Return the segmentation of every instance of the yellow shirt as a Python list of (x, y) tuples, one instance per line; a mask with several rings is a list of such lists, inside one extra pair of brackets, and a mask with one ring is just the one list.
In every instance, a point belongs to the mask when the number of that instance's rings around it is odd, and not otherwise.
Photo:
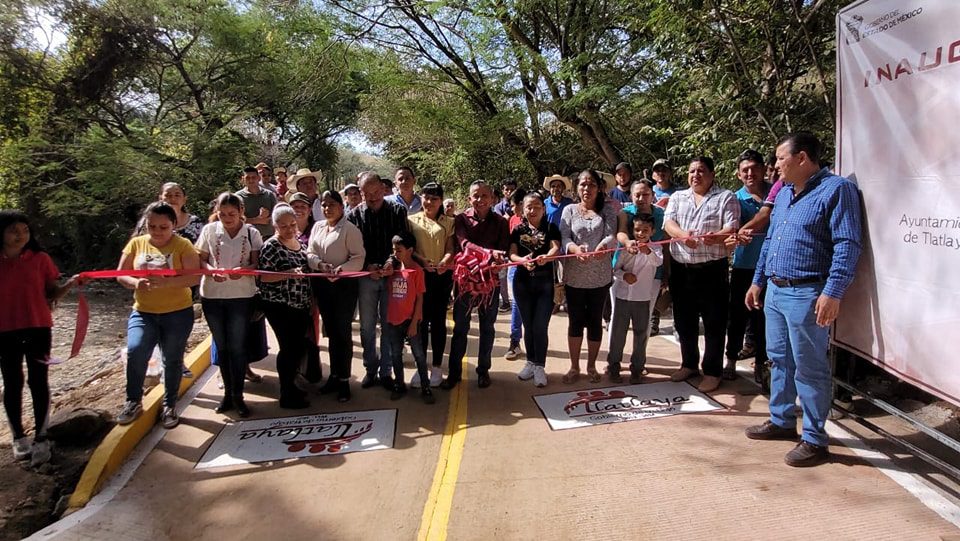
[(417, 244), (414, 252), (426, 262), (433, 265), (438, 264), (445, 254), (446, 240), (454, 235), (454, 220), (441, 212), (438, 221), (431, 220), (422, 211), (407, 218)]
[[(158, 248), (149, 243), (149, 234), (131, 238), (123, 250), (124, 255), (133, 255), (133, 270), (178, 269), (183, 269), (182, 258), (184, 254), (196, 253), (191, 242), (177, 235), (173, 236), (170, 242), (162, 248)], [(178, 311), (192, 306), (192, 296), (189, 286), (180, 288), (166, 288), (151, 290), (135, 290), (133, 308), (139, 312), (158, 314), (163, 314)]]

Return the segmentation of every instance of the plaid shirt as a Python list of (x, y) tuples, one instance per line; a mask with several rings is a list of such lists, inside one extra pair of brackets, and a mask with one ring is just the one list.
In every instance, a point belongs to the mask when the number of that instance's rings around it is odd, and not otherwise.
[(777, 196), (771, 218), (771, 223), (762, 248), (753, 282), (762, 287), (770, 277), (798, 280), (823, 277), (826, 281), (823, 293), (840, 300), (853, 280), (856, 266), (861, 250), (861, 215), (860, 196), (856, 186), (847, 179), (830, 173), (828, 169), (823, 168), (806, 183), (804, 191), (795, 196), (793, 184), (786, 184)]
[(379, 211), (373, 211), (364, 202), (357, 206), (346, 216), (347, 220), (358, 227), (362, 235), (365, 252), (364, 269), (372, 264), (383, 265), (392, 253), (392, 237), (400, 231), (409, 231), (406, 206), (397, 203), (392, 197), (386, 197)]
[[(683, 231), (693, 231), (699, 234), (718, 231), (727, 228), (738, 228), (740, 216), (740, 206), (734, 194), (714, 183), (706, 193), (699, 207), (695, 204), (695, 196), (692, 188), (675, 192), (670, 198), (663, 219), (675, 221)], [(690, 248), (680, 241), (670, 244), (670, 253), (676, 261), (686, 264), (702, 263), (727, 258), (728, 251), (723, 244), (707, 245), (701, 242), (696, 248)]]

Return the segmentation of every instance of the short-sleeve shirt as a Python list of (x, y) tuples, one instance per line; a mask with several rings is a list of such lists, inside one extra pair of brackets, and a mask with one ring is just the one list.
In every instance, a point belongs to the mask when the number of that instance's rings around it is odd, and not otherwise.
[(52, 328), (53, 324), (51, 312), (47, 300), (47, 286), (57, 280), (60, 274), (48, 253), (24, 249), (18, 257), (10, 259), (0, 257), (0, 309), (0, 332), (32, 328)]
[(609, 198), (618, 202), (623, 206), (630, 204), (632, 201), (632, 199), (628, 189), (628, 191), (622, 191), (619, 187), (615, 187), (607, 192)]
[[(777, 180), (771, 187), (762, 205), (772, 209), (774, 207), (777, 195), (784, 185), (783, 180)], [(742, 222), (746, 223), (747, 219)]]
[[(151, 245), (149, 234), (131, 238), (123, 250), (123, 254), (133, 256), (133, 270), (183, 269), (183, 256), (195, 254), (196, 250), (191, 242), (181, 236), (173, 236), (168, 244), (161, 248)], [(192, 306), (192, 295), (189, 287), (134, 290), (134, 310), (145, 313), (162, 314), (183, 310)]]
[(389, 279), (389, 284), (387, 310), (387, 323), (394, 325), (400, 325), (413, 317), (417, 295), (422, 295), (425, 291), (424, 274), (422, 268), (417, 267), (402, 270), (394, 273)]
[(653, 189), (654, 195), (657, 201), (663, 199), (668, 198), (678, 191), (676, 185), (673, 185), (669, 188), (665, 190), (660, 188), (658, 184), (654, 184)]
[[(196, 244), (197, 251), (209, 253), (208, 261), (212, 266), (222, 269), (230, 269), (251, 264), (252, 252), (259, 252), (263, 243), (260, 233), (251, 225), (242, 225), (237, 234), (231, 238), (219, 221), (205, 225)], [(201, 297), (211, 299), (252, 298), (257, 293), (256, 279), (252, 276), (244, 276), (235, 280), (229, 279), (219, 283), (211, 276), (205, 275), (201, 277), (200, 292)]]
[[(755, 269), (758, 261), (764, 240), (764, 235), (758, 235), (753, 237), (750, 243), (742, 246), (738, 245), (734, 252), (733, 259), (733, 267), (741, 269)], [(766, 204), (753, 198), (744, 186), (735, 193), (740, 206), (740, 224), (748, 223), (759, 211)]]
[(551, 196), (545, 199), (544, 203), (546, 211), (546, 217), (549, 222), (555, 224), (559, 229), (563, 209), (570, 204), (573, 203), (572, 199), (563, 196), (559, 202), (554, 202), (553, 197)]
[[(664, 209), (655, 205), (651, 205), (651, 213), (654, 218), (654, 229), (650, 240), (654, 242), (664, 240), (668, 237), (663, 228), (664, 214)], [(626, 213), (628, 228), (633, 228), (632, 222), (637, 213), (637, 209), (635, 204), (631, 204), (624, 207), (622, 212)], [(663, 264), (657, 267), (655, 278), (661, 280), (663, 272)], [(616, 268), (617, 261), (623, 252), (615, 252), (613, 259), (613, 264)]]
[[(239, 191), (235, 194), (243, 200), (244, 204), (244, 213), (246, 218), (254, 218), (258, 217), (262, 208), (266, 208), (268, 212), (272, 212), (277, 203), (277, 198), (275, 193), (271, 191), (261, 189), (260, 193), (252, 194), (245, 188)], [(270, 224), (255, 224), (253, 225), (260, 233), (262, 238), (266, 239), (274, 235), (274, 227)]]
[[(693, 188), (678, 191), (671, 196), (665, 214), (665, 220), (674, 220), (683, 231), (694, 231), (699, 234), (717, 231), (727, 228), (737, 228), (739, 224), (740, 207), (734, 194), (714, 183), (704, 195), (700, 205), (696, 205)], [(723, 244), (708, 245), (701, 242), (696, 248), (691, 248), (680, 242), (670, 243), (670, 252), (675, 261), (684, 264), (693, 264), (725, 259), (729, 253)]]
[(415, 254), (429, 264), (438, 264), (445, 254), (447, 240), (454, 236), (454, 219), (441, 213), (436, 221), (431, 219), (422, 212), (409, 216), (408, 221), (412, 232), (416, 240)]
[[(287, 305), (291, 307), (306, 310), (310, 309), (312, 305), (312, 292), (309, 280), (301, 278), (289, 278), (274, 282), (260, 282), (259, 287), (261, 300)], [(308, 271), (307, 262), (307, 249), (301, 242), (299, 250), (292, 250), (288, 248), (276, 237), (270, 237), (263, 245), (260, 252), (258, 265), (261, 270), (278, 272), (291, 271), (297, 269)]]
[[(580, 246), (585, 245), (588, 251), (615, 247), (616, 243), (615, 237), (617, 229), (617, 212), (609, 205), (604, 205), (599, 215), (594, 212), (583, 214), (579, 205), (570, 205), (563, 210), (560, 230), (564, 251), (571, 243)], [(612, 254), (608, 253), (600, 257), (581, 261), (577, 258), (568, 258), (562, 261), (564, 284), (577, 288), (588, 289), (597, 288), (610, 284), (612, 280)]]
[[(560, 231), (555, 224), (548, 222), (545, 218), (541, 221), (540, 228), (534, 228), (527, 220), (523, 220), (511, 231), (510, 242), (517, 247), (517, 255), (523, 257), (529, 256), (533, 258), (546, 254), (550, 249), (551, 241), (561, 242), (561, 236)], [(534, 271), (528, 271), (524, 265), (517, 266), (516, 275), (521, 278), (533, 277), (552, 280), (553, 274), (553, 264), (535, 266)]]

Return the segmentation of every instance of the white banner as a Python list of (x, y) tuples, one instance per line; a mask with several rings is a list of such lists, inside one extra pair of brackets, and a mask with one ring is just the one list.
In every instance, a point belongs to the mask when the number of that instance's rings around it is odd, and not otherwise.
[(832, 336), (835, 343), (880, 365), (901, 378), (960, 406), (960, 358), (955, 340), (960, 323), (960, 286), (955, 279), (960, 266), (960, 170), (957, 166), (960, 129), (960, 0), (866, 0), (850, 5), (838, 14), (838, 105), (837, 172), (855, 181), (862, 191), (865, 208), (866, 239), (854, 286), (847, 293)]
[(535, 396), (535, 401), (552, 429), (559, 430), (661, 417), (685, 413), (695, 413), (712, 411), (723, 407), (688, 383), (682, 382), (661, 382), (656, 383), (567, 392)]
[(200, 469), (314, 456), (338, 454), (393, 448), (397, 409), (322, 414), (246, 421), (226, 425), (204, 454), (195, 468)]

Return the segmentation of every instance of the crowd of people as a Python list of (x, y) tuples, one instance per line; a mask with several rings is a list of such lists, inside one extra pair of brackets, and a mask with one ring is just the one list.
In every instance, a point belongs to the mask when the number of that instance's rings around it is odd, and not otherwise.
[[(629, 383), (645, 381), (647, 336), (659, 333), (661, 313), (671, 304), (683, 364), (669, 378), (677, 383), (699, 377), (698, 389), (708, 394), (736, 375), (736, 361), (755, 353), (755, 378), (764, 383), (768, 359), (772, 363), (770, 420), (746, 432), (753, 439), (797, 439), (794, 404), (799, 394), (803, 412), (802, 440), (785, 460), (799, 467), (823, 462), (828, 449), (824, 425), (830, 401), (830, 370), (826, 357), (828, 330), (853, 275), (860, 248), (860, 211), (856, 186), (821, 166), (822, 145), (813, 134), (799, 132), (782, 138), (770, 163), (756, 150), (745, 150), (735, 161), (741, 187), (734, 193), (716, 183), (714, 160), (701, 156), (687, 163), (687, 188), (676, 186), (670, 163), (660, 159), (638, 179), (629, 163), (619, 163), (610, 174), (585, 168), (572, 178), (554, 174), (530, 191), (512, 181), (503, 182), (499, 200), (494, 187), (483, 180), (470, 183), (467, 208), (459, 213), (438, 182), (419, 184), (411, 168), (399, 167), (390, 181), (367, 171), (341, 190), (319, 191), (323, 173), (304, 168), (291, 175), (263, 164), (242, 170), (240, 191), (218, 195), (206, 221), (185, 212), (186, 193), (175, 182), (162, 185), (159, 200), (149, 204), (119, 260), (118, 270), (205, 269), (175, 276), (132, 273), (117, 279), (135, 297), (127, 332), (126, 402), (116, 418), (119, 425), (133, 422), (140, 414), (146, 368), (155, 346), (160, 349), (165, 393), (160, 421), (167, 429), (180, 423), (175, 404), (182, 376), (192, 376), (183, 366), (184, 349), (194, 321), (193, 300), (198, 295), (211, 332), (224, 394), (215, 411), (252, 415), (244, 399), (244, 384), (261, 380), (250, 366), (267, 356), (265, 322), (270, 324), (279, 346), (276, 356), (280, 408), (309, 408), (305, 382), (343, 402), (350, 401), (353, 351), (352, 322), (358, 312), (363, 365), (361, 388), (383, 387), (397, 400), (415, 387), (426, 404), (436, 401), (431, 388), (452, 389), (459, 385), (474, 311), (479, 328), (476, 368), (478, 387), (488, 388), (498, 312), (512, 313), (508, 359), (526, 357), (516, 376), (539, 387), (547, 386), (548, 328), (553, 314), (566, 311), (568, 364), (560, 380), (620, 383), (625, 344), (632, 327)], [(58, 286), (59, 271), (31, 234), (27, 215), (5, 210), (0, 216), (4, 238), (0, 290), (9, 301), (0, 310), (0, 361), (5, 389), (4, 403), (13, 431), (15, 456), (38, 462), (50, 459), (45, 434), (49, 401), (50, 306), (76, 282), (75, 277)], [(27, 365), (36, 422), (33, 444), (28, 441), (20, 420), (24, 358)], [(469, 287), (454, 276), (469, 269), (468, 256), (499, 269), (483, 290)], [(417, 369), (407, 385), (402, 358), (409, 345)], [(318, 342), (326, 338), (330, 371), (324, 383)], [(443, 377), (448, 310), (452, 301), (453, 328)], [(608, 354), (598, 369), (605, 333)], [(702, 353), (698, 343), (701, 323), (705, 341)]]

